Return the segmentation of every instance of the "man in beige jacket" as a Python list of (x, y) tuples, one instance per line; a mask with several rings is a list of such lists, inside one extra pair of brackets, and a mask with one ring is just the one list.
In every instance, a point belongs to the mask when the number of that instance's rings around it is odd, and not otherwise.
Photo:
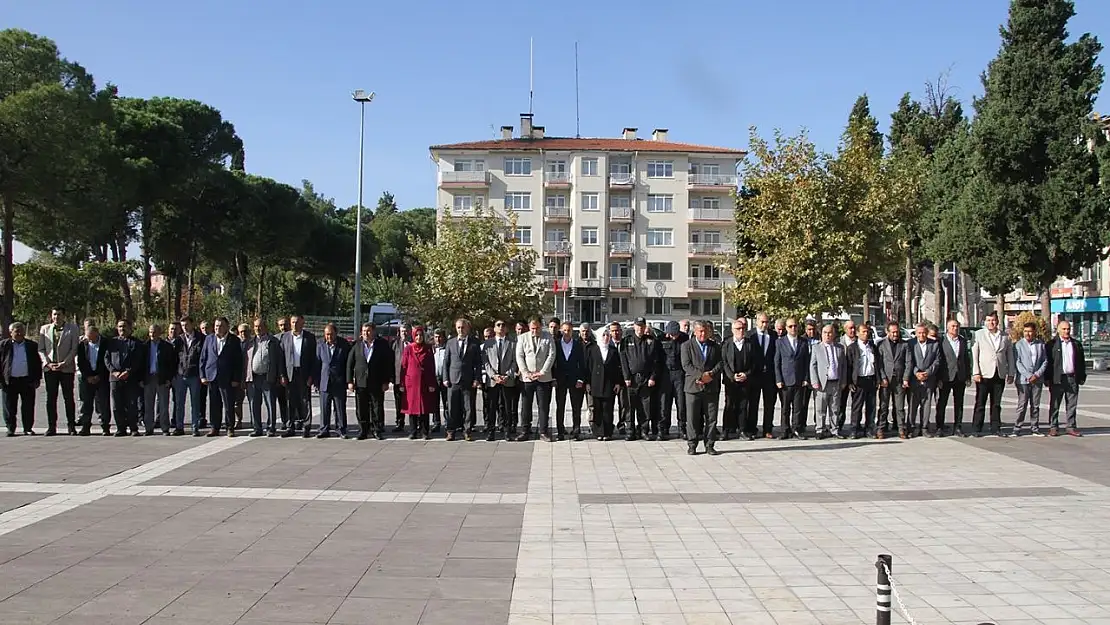
[(56, 436), (58, 416), (57, 402), (60, 388), (65, 408), (68, 434), (76, 436), (76, 409), (74, 395), (76, 366), (75, 359), (82, 332), (75, 323), (66, 323), (66, 313), (64, 307), (56, 306), (51, 311), (51, 323), (44, 325), (40, 328), (39, 353), (41, 359), (46, 391), (46, 406), (48, 422), (47, 436)]

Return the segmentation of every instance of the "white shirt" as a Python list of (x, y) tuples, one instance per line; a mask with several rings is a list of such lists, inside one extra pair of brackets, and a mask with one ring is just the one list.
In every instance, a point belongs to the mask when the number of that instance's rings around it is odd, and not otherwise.
[(13, 349), (11, 369), (11, 378), (29, 377), (29, 371), (25, 343), (21, 341), (19, 342), (13, 342)]
[(217, 336), (217, 353), (218, 355), (222, 354), (222, 351), (226, 343), (226, 335), (222, 338)]
[(293, 354), (293, 364), (294, 368), (299, 368), (301, 363), (301, 357), (303, 337), (303, 333), (292, 335)]
[(826, 343), (825, 348), (828, 361), (827, 381), (839, 380), (839, 372), (835, 345), (830, 343)]
[(1074, 347), (1070, 338), (1069, 340), (1060, 340), (1061, 347), (1062, 369), (1062, 373), (1066, 375), (1072, 375), (1075, 373), (1074, 356)]
[(373, 342), (369, 342), (363, 341), (363, 351), (366, 362), (369, 363), (372, 357), (373, 353)]
[(735, 339), (734, 337), (734, 344), (737, 350), (738, 351), (742, 351), (743, 346), (744, 342), (744, 339)]
[(572, 351), (573, 345), (573, 340), (571, 341), (561, 341), (561, 346), (565, 359), (569, 360)]
[(859, 377), (869, 377), (875, 375), (875, 357), (871, 345), (863, 340), (857, 339), (860, 351), (859, 370)]
[(97, 360), (100, 346), (99, 341), (95, 342), (87, 342), (88, 350), (87, 354), (89, 359), (90, 367), (95, 370), (97, 365)]
[(598, 342), (598, 345), (603, 362), (608, 356), (609, 348), (609, 344), (602, 342)]
[(995, 351), (998, 350), (1001, 338), (1001, 333), (998, 331), (993, 332), (987, 331), (987, 335)]
[(923, 362), (927, 354), (927, 349), (928, 341), (924, 342), (919, 342), (919, 347)]
[(150, 352), (149, 374), (153, 375), (157, 373), (157, 364), (158, 360), (157, 355), (158, 354), (159, 342), (151, 341), (150, 344), (151, 347)]
[(797, 348), (797, 338), (795, 337), (787, 336), (788, 340), (792, 350), (796, 350)]

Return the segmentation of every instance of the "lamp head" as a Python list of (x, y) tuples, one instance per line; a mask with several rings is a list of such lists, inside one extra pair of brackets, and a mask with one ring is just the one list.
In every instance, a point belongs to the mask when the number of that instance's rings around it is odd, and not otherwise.
[(364, 90), (358, 89), (360, 90), (355, 90), (352, 94), (353, 99), (357, 102), (367, 103), (372, 102), (376, 92), (370, 92), (368, 93)]

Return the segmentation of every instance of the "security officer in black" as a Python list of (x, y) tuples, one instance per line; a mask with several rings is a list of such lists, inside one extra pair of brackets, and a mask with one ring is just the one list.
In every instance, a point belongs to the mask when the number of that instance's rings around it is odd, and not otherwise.
[(635, 335), (628, 343), (626, 349), (622, 351), (622, 367), (629, 394), (628, 441), (636, 440), (641, 432), (649, 440), (653, 440), (658, 428), (656, 405), (658, 401), (658, 392), (663, 374), (663, 353), (660, 341), (655, 338), (647, 326), (646, 321), (643, 317), (638, 317), (634, 324)]
[(681, 349), (688, 336), (681, 332), (679, 323), (671, 320), (666, 327), (666, 333), (661, 342), (661, 348), (663, 352), (665, 374), (662, 379), (660, 395), (660, 407), (661, 413), (659, 435), (660, 440), (668, 440), (671, 426), (671, 407), (674, 403), (680, 435), (686, 440), (686, 409), (684, 391), (684, 373), (681, 361)]

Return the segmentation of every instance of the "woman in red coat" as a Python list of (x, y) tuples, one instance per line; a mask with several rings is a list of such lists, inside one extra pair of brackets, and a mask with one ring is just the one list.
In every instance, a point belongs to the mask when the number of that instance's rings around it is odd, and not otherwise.
[(412, 423), (412, 432), (409, 438), (416, 439), (421, 431), (425, 441), (430, 439), (429, 422), (431, 413), (436, 412), (438, 399), (434, 351), (432, 347), (426, 342), (424, 328), (416, 325), (411, 332), (413, 341), (405, 347), (402, 355), (400, 380), (405, 400), (405, 413), (409, 415)]

